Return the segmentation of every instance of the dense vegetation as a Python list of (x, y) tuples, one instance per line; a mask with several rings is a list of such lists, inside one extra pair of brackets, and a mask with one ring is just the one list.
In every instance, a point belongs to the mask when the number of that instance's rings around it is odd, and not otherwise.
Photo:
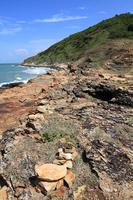
[(58, 43), (52, 46), (48, 49), (44, 51), (33, 57), (26, 59), (25, 62), (35, 62), (36, 64), (43, 63), (53, 64), (54, 63), (61, 63), (72, 62), (82, 58), (83, 55), (93, 49), (94, 50), (104, 44), (113, 39), (125, 38), (128, 39), (133, 39), (133, 14), (128, 13), (126, 14), (116, 15), (116, 16), (110, 19), (102, 21), (102, 22), (83, 31), (72, 35)]

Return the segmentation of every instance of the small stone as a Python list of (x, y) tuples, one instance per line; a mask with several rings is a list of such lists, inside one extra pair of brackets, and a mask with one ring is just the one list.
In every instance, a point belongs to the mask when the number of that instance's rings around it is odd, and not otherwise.
[(65, 153), (74, 153), (75, 151), (75, 147), (71, 147), (73, 148), (65, 148)]
[(72, 154), (70, 153), (64, 153), (62, 148), (59, 148), (58, 151), (59, 155), (59, 159), (72, 160)]
[(47, 110), (47, 106), (43, 105), (45, 106), (39, 106), (37, 107), (37, 111), (39, 111), (41, 113), (45, 113)]
[(78, 187), (77, 192), (76, 190), (73, 194), (74, 198), (74, 200), (80, 200), (78, 199), (82, 198), (82, 192), (83, 194), (86, 189), (86, 185), (81, 185), (83, 186)]
[(35, 171), (38, 177), (43, 180), (46, 181), (55, 181), (60, 180), (60, 179), (65, 177), (67, 173), (67, 171), (66, 166), (62, 165), (61, 166), (54, 164), (45, 164), (40, 166), (36, 165), (35, 167)]
[(8, 187), (3, 187), (0, 191), (0, 200), (7, 200), (8, 199), (7, 188)]
[(37, 121), (35, 121), (29, 122), (31, 121), (27, 122), (26, 126), (29, 128), (31, 128), (35, 131), (39, 131), (43, 128), (42, 127), (41, 123)]
[(75, 150), (72, 154), (72, 160), (76, 160), (77, 156), (78, 156), (78, 152), (76, 151)]
[(50, 195), (52, 197), (63, 198), (65, 196), (66, 188), (63, 186), (59, 189), (51, 192)]
[(72, 160), (72, 154), (70, 153), (60, 153), (59, 156), (60, 159), (71, 160)]
[(63, 185), (64, 187), (64, 180), (62, 179), (58, 181), (56, 187), (57, 190), (61, 188)]
[(59, 160), (57, 159), (53, 161), (53, 164), (62, 165), (66, 163), (66, 160)]
[(66, 138), (61, 138), (59, 139), (60, 143), (64, 143), (62, 144), (66, 143)]
[(34, 115), (33, 114), (28, 116), (29, 119), (32, 120), (39, 120), (43, 121), (44, 119), (44, 118), (43, 114), (38, 113)]
[(57, 181), (55, 182), (45, 182), (41, 181), (43, 182), (39, 182), (39, 186), (44, 188), (47, 192), (54, 191), (56, 187), (58, 182)]
[(72, 169), (73, 165), (71, 160), (67, 160), (69, 161), (65, 161), (67, 162), (63, 165), (67, 167), (65, 168)]
[(40, 105), (44, 105), (48, 104), (48, 100), (44, 99), (43, 98), (40, 102)]
[(18, 186), (15, 190), (15, 197), (19, 197), (22, 193), (23, 192), (23, 188), (19, 187)]
[(63, 153), (63, 148), (59, 148), (58, 151), (58, 153)]
[(30, 137), (37, 140), (41, 141), (42, 139), (42, 137), (37, 133), (33, 133), (35, 134), (30, 134), (29, 137)]
[(67, 174), (64, 179), (67, 184), (70, 189), (74, 183), (75, 179), (75, 175), (69, 170), (67, 170)]

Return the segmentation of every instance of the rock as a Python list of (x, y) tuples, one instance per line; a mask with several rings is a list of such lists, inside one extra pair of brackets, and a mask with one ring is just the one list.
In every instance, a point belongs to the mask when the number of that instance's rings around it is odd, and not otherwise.
[(62, 148), (60, 148), (59, 150), (58, 148), (59, 158), (59, 159), (72, 160), (72, 154), (70, 153), (64, 153)]
[(67, 162), (63, 165), (67, 167), (65, 168), (72, 169), (73, 165), (71, 160), (67, 160), (69, 161), (65, 161)]
[[(35, 200), (47, 200), (44, 198), (44, 194), (43, 194), (39, 192), (40, 190), (37, 192), (37, 188), (31, 187), (29, 187), (29, 190), (31, 195), (30, 199)], [(13, 198), (13, 200), (14, 200), (14, 199)]]
[(74, 183), (75, 179), (75, 175), (69, 170), (67, 170), (67, 173), (64, 179), (67, 184), (70, 189)]
[(67, 153), (74, 153), (75, 151), (75, 147), (70, 146), (70, 149), (69, 147), (65, 148), (64, 152)]
[(4, 84), (3, 83), (2, 88), (7, 88), (5, 89), (10, 88), (19, 87), (23, 85), (25, 83), (21, 82), (17, 82), (15, 83)]
[(31, 128), (35, 131), (40, 131), (42, 128), (42, 126), (40, 122), (36, 121), (28, 121), (26, 125), (28, 128)]
[(41, 135), (37, 134), (39, 133), (33, 133), (35, 134), (31, 134), (28, 136), (36, 140), (41, 141), (42, 141), (42, 139)]
[(58, 151), (58, 153), (62, 153), (63, 152), (63, 148), (59, 148)]
[(82, 192), (83, 194), (86, 189), (86, 185), (81, 185), (83, 186), (78, 187), (77, 192), (76, 190), (73, 194), (74, 198), (74, 200), (79, 200), (82, 196)]
[(8, 187), (3, 187), (0, 191), (0, 200), (7, 200), (8, 199), (7, 188)]
[(23, 192), (23, 188), (22, 187), (18, 187), (16, 188), (15, 189), (15, 197), (19, 197)]
[[(4, 153), (3, 157), (0, 157), (0, 161), (1, 165), (0, 169), (2, 175), (8, 184), (9, 186), (11, 181), (11, 183), (13, 188), (21, 187), (22, 188), (28, 187), (29, 184), (34, 182), (35, 181), (31, 178), (35, 176), (35, 164), (40, 162), (40, 165), (44, 163), (52, 162), (55, 156), (55, 146), (48, 143), (39, 142), (35, 139), (28, 136), (20, 136), (15, 137), (15, 142), (13, 138), (13, 136), (14, 132), (8, 132), (8, 136), (4, 134), (3, 137), (3, 142), (6, 141), (6, 150), (5, 148), (6, 153)], [(15, 176), (14, 174), (15, 171)]]
[(67, 189), (63, 186), (59, 189), (51, 192), (50, 195), (52, 197), (56, 197), (57, 199), (60, 198), (58, 199), (62, 198), (61, 199), (64, 197), (66, 190)]
[(53, 182), (45, 182), (41, 181), (40, 183), (39, 181), (39, 186), (45, 189), (47, 192), (54, 191), (56, 187), (58, 182), (57, 181)]
[(45, 113), (47, 110), (47, 106), (43, 105), (45, 106), (39, 106), (37, 107), (37, 111), (39, 111), (41, 113)]
[(72, 159), (73, 161), (76, 160), (77, 156), (78, 156), (78, 152), (74, 151), (72, 154)]
[[(92, 186), (84, 185), (83, 185), (79, 187), (78, 188), (75, 192), (74, 190), (73, 196), (73, 200), (100, 200), (115, 199), (111, 197), (112, 198), (107, 198), (109, 197), (105, 198), (105, 197), (100, 189), (96, 187), (97, 188), (93, 188)], [(118, 199), (117, 197), (116, 199)], [(112, 195), (113, 197), (113, 194)]]
[(64, 180), (62, 179), (60, 180), (59, 180), (56, 186), (56, 188), (57, 190), (61, 188), (63, 185), (64, 187)]
[(43, 114), (38, 113), (34, 115), (34, 114), (28, 116), (29, 119), (32, 120), (36, 120), (34, 121), (38, 120), (43, 121), (44, 119), (44, 118)]
[(48, 100), (44, 99), (42, 99), (39, 104), (41, 105), (45, 105), (48, 104)]
[(66, 160), (59, 160), (57, 159), (53, 161), (53, 164), (62, 165), (66, 163)]
[(71, 73), (75, 73), (77, 69), (77, 66), (73, 64), (68, 64), (68, 68), (70, 72)]
[(38, 178), (39, 178), (45, 181), (55, 181), (60, 180), (60, 179), (65, 177), (67, 173), (67, 171), (66, 166), (62, 166), (64, 165), (60, 166), (55, 164), (45, 164), (40, 166), (36, 165), (35, 168), (35, 173), (37, 174)]
[(110, 193), (115, 192), (114, 189), (114, 184), (111, 178), (108, 176), (107, 175), (105, 172), (101, 172), (103, 173), (99, 173), (100, 184), (99, 184), (101, 189), (103, 189), (101, 190), (105, 192), (103, 193)]

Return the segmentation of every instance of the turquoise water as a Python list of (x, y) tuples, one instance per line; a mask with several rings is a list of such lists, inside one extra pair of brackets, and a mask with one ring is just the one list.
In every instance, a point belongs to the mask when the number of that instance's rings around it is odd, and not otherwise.
[(15, 82), (26, 82), (30, 79), (35, 77), (40, 74), (46, 73), (49, 69), (50, 68), (39, 67), (41, 68), (37, 67), (25, 67), (14, 64), (0, 64), (0, 86), (2, 86), (4, 84)]

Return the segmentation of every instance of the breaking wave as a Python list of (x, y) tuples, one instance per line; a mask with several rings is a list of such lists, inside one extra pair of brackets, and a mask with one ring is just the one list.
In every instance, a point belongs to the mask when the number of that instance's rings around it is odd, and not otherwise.
[(41, 74), (45, 73), (50, 69), (46, 68), (40, 68), (42, 67), (39, 68), (31, 67), (29, 68), (24, 70), (23, 73), (30, 74), (38, 75)]

